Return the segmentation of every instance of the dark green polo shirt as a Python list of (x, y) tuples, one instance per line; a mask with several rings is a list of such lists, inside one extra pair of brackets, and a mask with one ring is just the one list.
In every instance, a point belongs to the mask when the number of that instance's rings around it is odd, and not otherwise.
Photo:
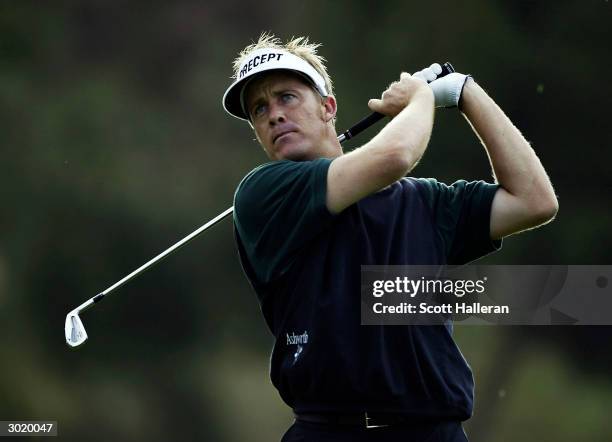
[(418, 417), (466, 419), (472, 414), (473, 384), (471, 370), (452, 339), (450, 326), (360, 326), (360, 265), (443, 264), (467, 263), (499, 248), (502, 242), (491, 241), (489, 233), (491, 203), (498, 186), (482, 182), (459, 181), (449, 186), (432, 179), (405, 178), (351, 206), (334, 216), (326, 209), (327, 172), (332, 159), (302, 162), (282, 161), (262, 165), (246, 175), (235, 193), (235, 235), (243, 268), (258, 296), (265, 319), (276, 340), (271, 359), (271, 379), (287, 404), (297, 412), (336, 412), (370, 411), (399, 412)]

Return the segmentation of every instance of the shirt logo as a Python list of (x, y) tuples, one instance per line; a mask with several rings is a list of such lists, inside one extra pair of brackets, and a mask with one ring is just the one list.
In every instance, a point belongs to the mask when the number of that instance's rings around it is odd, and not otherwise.
[(287, 339), (287, 345), (306, 344), (308, 343), (308, 335), (307, 331), (304, 331), (304, 333), (300, 335), (296, 335), (292, 332), (291, 334), (287, 333), (286, 335)]
[(298, 360), (303, 351), (303, 345), (306, 345), (308, 342), (308, 334), (305, 330), (303, 334), (297, 335), (292, 332), (291, 334), (287, 333), (286, 334), (287, 341), (287, 345), (297, 345), (294, 355), (293, 353), (293, 364), (295, 364)]

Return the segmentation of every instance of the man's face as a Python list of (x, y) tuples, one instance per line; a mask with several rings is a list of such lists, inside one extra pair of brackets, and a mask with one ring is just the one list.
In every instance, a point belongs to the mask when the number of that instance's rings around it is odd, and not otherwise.
[(333, 97), (323, 98), (298, 75), (283, 71), (275, 71), (254, 80), (247, 88), (245, 95), (245, 105), (250, 117), (258, 140), (271, 160), (284, 159), (298, 161), (308, 160), (326, 155), (326, 144), (329, 144), (330, 128), (336, 109)]

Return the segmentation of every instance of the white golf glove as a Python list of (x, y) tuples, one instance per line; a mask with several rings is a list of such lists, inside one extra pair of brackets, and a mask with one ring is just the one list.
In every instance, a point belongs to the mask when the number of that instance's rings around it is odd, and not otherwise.
[(433, 91), (435, 99), (435, 107), (458, 107), (459, 102), (463, 88), (467, 80), (471, 76), (454, 72), (438, 79), (438, 75), (442, 73), (442, 68), (438, 63), (434, 63), (429, 67), (414, 73), (413, 76), (421, 79), (427, 82)]

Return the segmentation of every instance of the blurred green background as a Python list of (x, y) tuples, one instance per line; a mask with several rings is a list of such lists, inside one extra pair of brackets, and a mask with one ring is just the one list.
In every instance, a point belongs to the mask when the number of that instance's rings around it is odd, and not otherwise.
[[(560, 200), (558, 219), (547, 227), (507, 239), (501, 252), (480, 262), (491, 264), (610, 264), (612, 243), (610, 200), (612, 161), (609, 125), (611, 102), (609, 44), (612, 39), (609, 1), (493, 1), (439, 2), (295, 1), (229, 1), (219, 2), (0, 1), (0, 127), (2, 203), (0, 254), (0, 420), (58, 419), (60, 440), (75, 441), (143, 440), (278, 441), (292, 418), (268, 380), (268, 355), (273, 342), (238, 262), (228, 219), (154, 269), (125, 286), (82, 317), (91, 339), (77, 351), (70, 351), (63, 340), (64, 315), (231, 205), (233, 190), (245, 173), (266, 160), (247, 125), (226, 115), (220, 105), (235, 53), (267, 29), (284, 38), (305, 34), (324, 45), (319, 52), (327, 58), (339, 102), (338, 130), (343, 130), (368, 113), (367, 100), (378, 95), (402, 70), (415, 71), (435, 61), (450, 60), (459, 71), (472, 73), (529, 139), (550, 175)], [(612, 395), (612, 330), (608, 327), (457, 327), (456, 339), (474, 370), (477, 385), (475, 415), (465, 426), (472, 441), (607, 441), (612, 439), (609, 405)], [(486, 156), (464, 119), (454, 110), (439, 110), (429, 150), (413, 174), (451, 182), (457, 179), (491, 179)], [(353, 148), (371, 137), (380, 126), (354, 139)]]

